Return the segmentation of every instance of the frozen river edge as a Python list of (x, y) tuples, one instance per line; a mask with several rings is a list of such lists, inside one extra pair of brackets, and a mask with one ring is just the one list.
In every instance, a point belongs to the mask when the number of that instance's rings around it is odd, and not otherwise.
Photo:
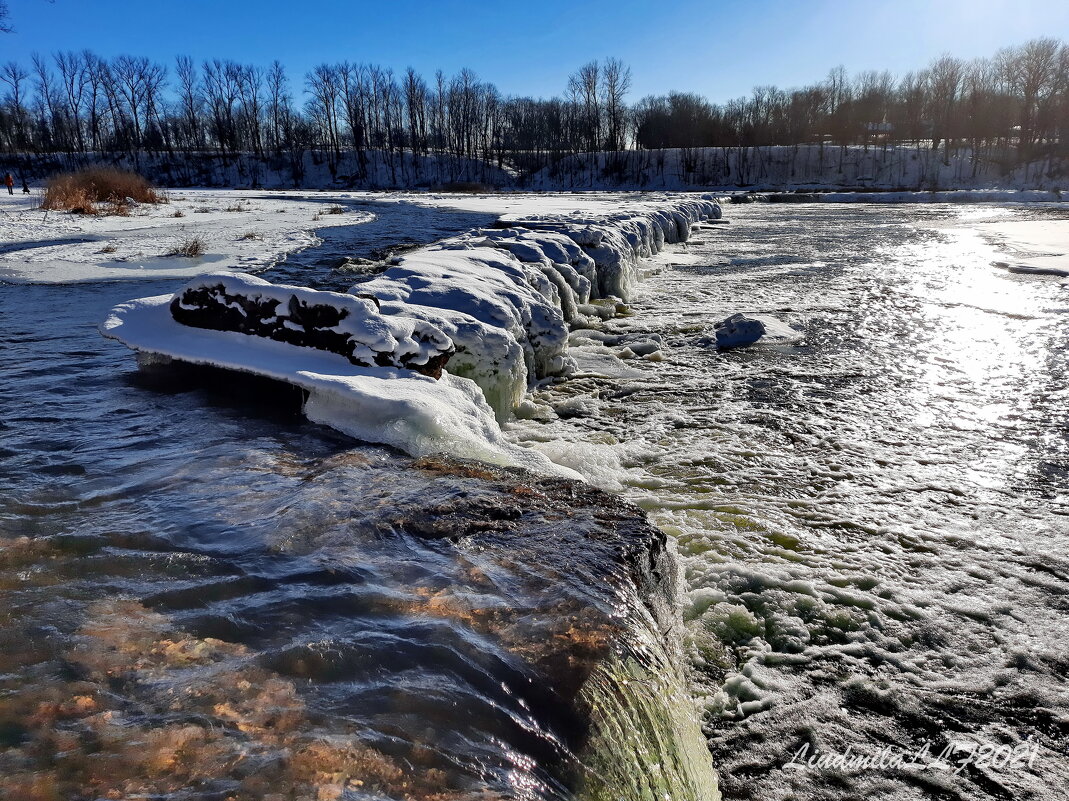
[[(299, 386), (307, 392), (304, 411), (309, 418), (366, 441), (391, 445), (418, 457), (438, 453), (577, 478), (572, 470), (558, 466), (536, 451), (509, 443), (497, 424), (510, 416), (530, 388), (543, 381), (565, 378), (576, 366), (566, 353), (569, 328), (614, 315), (629, 299), (639, 277), (640, 261), (689, 238), (692, 225), (721, 216), (718, 202), (707, 196), (636, 201), (609, 213), (600, 208), (573, 214), (546, 211), (514, 218), (491, 229), (476, 229), (392, 259), (387, 269), (349, 290), (375, 303), (329, 330), (337, 336), (339, 326), (373, 344), (377, 357), (361, 361), (336, 353), (242, 333), (183, 325), (174, 319), (169, 294), (136, 300), (117, 306), (101, 327), (102, 334), (132, 347), (146, 360), (171, 359), (253, 373)], [(440, 379), (385, 365), (399, 340), (381, 330), (386, 321), (420, 328), (454, 351)], [(221, 273), (199, 277), (188, 287), (217, 295), (237, 281), (244, 297), (258, 302), (268, 293), (282, 305), (283, 300), (340, 309), (351, 296), (273, 286), (248, 276)], [(314, 324), (288, 317), (283, 324), (293, 331)]]

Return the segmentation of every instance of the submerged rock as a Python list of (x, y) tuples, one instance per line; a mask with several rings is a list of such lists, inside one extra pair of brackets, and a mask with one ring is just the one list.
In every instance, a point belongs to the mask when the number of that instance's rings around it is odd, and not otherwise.
[(362, 798), (437, 801), (487, 798), (709, 801), (718, 797), (715, 774), (680, 674), (673, 584), (676, 571), (662, 534), (637, 509), (588, 485), (440, 458), (411, 460), (364, 450), (319, 457), (284, 453), (252, 491), (230, 498), (226, 508), (191, 507), (181, 521), (161, 531), (17, 541), (0, 550), (0, 566), (29, 578), (0, 584), (0, 603), (25, 612), (0, 618), (5, 693), (0, 702), (0, 730), (10, 733), (0, 758), (6, 788), (19, 798)]

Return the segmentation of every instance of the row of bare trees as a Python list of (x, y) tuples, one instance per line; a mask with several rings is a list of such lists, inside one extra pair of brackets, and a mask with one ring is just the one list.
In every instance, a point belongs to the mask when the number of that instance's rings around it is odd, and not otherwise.
[(124, 153), (135, 159), (143, 153), (250, 155), (289, 159), (297, 171), (310, 150), (335, 167), (347, 157), (361, 174), (372, 157), (406, 180), (418, 175), (420, 158), (437, 154), (526, 173), (554, 163), (569, 154), (639, 148), (775, 145), (826, 142), (841, 144), (909, 143), (947, 148), (968, 147), (978, 154), (997, 149), (1024, 161), (1043, 150), (1063, 152), (1069, 138), (1069, 46), (1055, 39), (1039, 39), (972, 62), (943, 55), (925, 69), (896, 78), (888, 73), (864, 72), (850, 77), (840, 66), (819, 84), (790, 90), (760, 86), (749, 96), (718, 105), (698, 95), (679, 93), (647, 97), (630, 107), (631, 70), (620, 60), (590, 61), (570, 76), (562, 96), (550, 98), (509, 97), (465, 68), (451, 77), (439, 71), (429, 81), (411, 68), (400, 74), (379, 66), (346, 62), (319, 64), (296, 89), (281, 62), (264, 67), (216, 59), (198, 64), (184, 55), (168, 66), (144, 57), (101, 58), (88, 50), (33, 57), (28, 65), (10, 61), (0, 67), (0, 153)]
[(679, 93), (644, 98), (633, 108), (637, 144), (644, 148), (712, 146), (788, 145), (826, 141), (842, 144), (907, 143), (952, 149), (963, 145), (978, 154), (995, 149), (1012, 148), (1022, 162), (1053, 145), (1064, 152), (1069, 130), (1069, 46), (1049, 37), (999, 51), (994, 57), (965, 61), (944, 54), (925, 69), (896, 78), (887, 72), (863, 72), (851, 77), (839, 66), (818, 84), (790, 90), (769, 86), (756, 87), (751, 95), (716, 106), (698, 95)]
[(411, 68), (400, 75), (380, 66), (345, 62), (319, 65), (306, 75), (300, 104), (283, 65), (276, 61), (266, 68), (217, 59), (197, 64), (189, 57), (178, 56), (172, 68), (143, 57), (104, 59), (88, 50), (33, 57), (27, 66), (13, 61), (0, 65), (0, 152), (23, 153), (183, 153), (205, 152), (299, 157), (310, 149), (318, 151), (334, 164), (345, 154), (355, 154), (358, 165), (366, 165), (368, 152), (384, 154), (391, 169), (405, 168), (405, 155), (440, 154), (502, 166), (507, 162), (544, 163), (548, 157), (587, 150), (620, 149), (630, 145), (630, 111), (624, 100), (631, 81), (629, 68), (616, 59), (586, 64), (570, 79), (566, 99), (508, 98), (467, 68), (450, 77), (438, 71), (430, 82)]

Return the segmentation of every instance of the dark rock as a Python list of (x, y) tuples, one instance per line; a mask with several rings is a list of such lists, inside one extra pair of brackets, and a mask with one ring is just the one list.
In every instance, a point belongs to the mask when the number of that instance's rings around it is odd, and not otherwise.
[[(222, 283), (214, 285), (195, 284), (176, 294), (170, 305), (171, 316), (182, 325), (220, 331), (231, 331), (275, 340), (296, 346), (313, 348), (341, 355), (357, 366), (401, 367), (437, 379), (441, 378), (443, 368), (455, 351), (453, 347), (440, 351), (422, 364), (413, 363), (413, 355), (404, 355), (398, 359), (391, 352), (379, 352), (372, 363), (355, 355), (358, 343), (348, 334), (335, 328), (351, 314), (348, 309), (336, 307), (328, 303), (312, 304), (291, 295), (284, 315), (278, 314), (279, 300), (269, 297), (253, 297), (227, 292)], [(421, 343), (430, 342), (417, 330), (413, 335)], [(377, 309), (379, 300), (363, 295), (356, 295), (372, 300)]]

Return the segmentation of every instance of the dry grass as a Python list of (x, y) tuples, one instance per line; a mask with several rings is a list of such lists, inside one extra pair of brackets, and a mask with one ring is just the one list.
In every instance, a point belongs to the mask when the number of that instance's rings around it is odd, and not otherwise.
[(112, 244), (107, 244), (97, 252), (103, 254), (111, 254), (117, 252), (117, 247)]
[(262, 240), (263, 236), (258, 233), (253, 231), (250, 231), (239, 237), (239, 241), (254, 240)]
[(193, 237), (167, 253), (168, 256), (176, 256), (193, 258), (203, 255), (205, 251), (205, 241), (200, 237)]
[(172, 217), (177, 218), (181, 218), (185, 217), (185, 213), (180, 209), (176, 209), (172, 215)]
[(226, 207), (225, 211), (230, 212), (241, 212), (246, 211), (245, 206), (240, 202), (239, 202), (227, 207)]
[(332, 205), (327, 209), (326, 213), (334, 215), (339, 214), (343, 214), (344, 210), (342, 206), (338, 205)]
[(129, 202), (157, 204), (166, 202), (166, 198), (145, 179), (135, 173), (113, 168), (90, 168), (85, 170), (57, 175), (47, 183), (41, 207), (50, 210), (68, 210), (74, 213), (89, 214), (129, 214)]

